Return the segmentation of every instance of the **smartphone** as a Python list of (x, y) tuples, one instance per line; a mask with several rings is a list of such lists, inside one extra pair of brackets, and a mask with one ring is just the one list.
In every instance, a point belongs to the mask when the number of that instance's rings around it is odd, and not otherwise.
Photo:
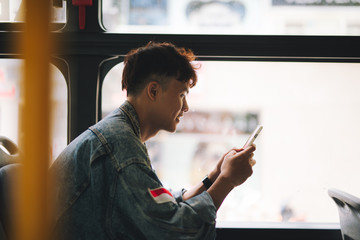
[(243, 147), (245, 149), (250, 145), (252, 145), (259, 134), (263, 128), (263, 126), (262, 125), (258, 125), (254, 131), (252, 133), (248, 139)]

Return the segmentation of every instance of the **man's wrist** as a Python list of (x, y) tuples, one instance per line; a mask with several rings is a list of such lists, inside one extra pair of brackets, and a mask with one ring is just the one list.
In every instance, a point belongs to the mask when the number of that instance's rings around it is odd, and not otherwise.
[(219, 175), (220, 174), (216, 171), (214, 170), (212, 171), (207, 175), (209, 179), (213, 182), (215, 182), (217, 178)]
[(236, 187), (236, 186), (233, 182), (229, 177), (225, 176), (222, 174), (220, 174), (217, 179), (218, 182), (222, 184), (221, 185), (227, 188), (232, 189)]
[(220, 174), (212, 185), (207, 191), (213, 200), (215, 207), (218, 209), (227, 195), (231, 192), (234, 187), (234, 186), (230, 180), (226, 176), (222, 176), (222, 174)]

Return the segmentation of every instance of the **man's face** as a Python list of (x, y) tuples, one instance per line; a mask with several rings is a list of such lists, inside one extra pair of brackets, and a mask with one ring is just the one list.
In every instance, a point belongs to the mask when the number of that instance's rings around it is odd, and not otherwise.
[(189, 84), (180, 82), (175, 79), (170, 79), (168, 84), (166, 88), (161, 88), (157, 97), (158, 109), (156, 118), (157, 120), (159, 130), (164, 130), (172, 132), (176, 131), (176, 127), (180, 120), (183, 115), (183, 113), (188, 111), (188, 107), (186, 97), (189, 91)]

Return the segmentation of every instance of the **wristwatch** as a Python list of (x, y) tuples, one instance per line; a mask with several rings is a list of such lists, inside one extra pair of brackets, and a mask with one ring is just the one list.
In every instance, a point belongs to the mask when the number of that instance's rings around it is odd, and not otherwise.
[(203, 178), (202, 182), (206, 189), (209, 189), (211, 187), (212, 183), (212, 182), (208, 177), (208, 175), (207, 175)]

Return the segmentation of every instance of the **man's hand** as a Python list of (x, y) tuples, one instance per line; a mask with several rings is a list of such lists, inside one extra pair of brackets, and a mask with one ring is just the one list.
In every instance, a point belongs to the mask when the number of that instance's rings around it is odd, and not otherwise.
[(221, 166), (221, 176), (225, 179), (234, 187), (238, 186), (247, 180), (247, 178), (251, 176), (253, 172), (252, 167), (257, 162), (253, 159), (254, 153), (253, 153), (256, 149), (255, 145), (253, 145), (241, 151), (232, 150), (225, 156), (223, 162)]
[(223, 162), (225, 158), (229, 153), (233, 151), (238, 152), (242, 151), (244, 149), (240, 148), (232, 148), (221, 157), (218, 162), (214, 170), (211, 171), (208, 176), (211, 181), (214, 182), (216, 180), (219, 175), (221, 171), (221, 167)]
[(220, 173), (216, 180), (211, 187), (207, 191), (211, 196), (216, 207), (219, 208), (225, 198), (233, 188), (241, 184), (247, 180), (247, 178), (251, 176), (253, 171), (252, 166), (257, 162), (253, 159), (254, 153), (253, 153), (256, 149), (255, 145), (251, 145), (251, 146), (243, 150), (239, 151), (234, 150), (234, 149), (227, 153), (221, 161)]
[[(230, 150), (221, 157), (213, 171), (210, 172), (208, 176), (213, 183), (213, 184), (208, 191), (213, 199), (214, 203), (217, 208), (219, 207), (226, 196), (234, 187), (239, 185), (245, 181), (252, 173), (252, 167), (256, 162), (252, 158), (254, 154), (253, 153), (255, 150), (255, 144), (245, 149), (240, 149), (234, 148)], [(206, 190), (203, 184), (200, 182), (199, 184), (185, 192), (183, 195), (183, 199), (186, 200), (195, 196)]]

